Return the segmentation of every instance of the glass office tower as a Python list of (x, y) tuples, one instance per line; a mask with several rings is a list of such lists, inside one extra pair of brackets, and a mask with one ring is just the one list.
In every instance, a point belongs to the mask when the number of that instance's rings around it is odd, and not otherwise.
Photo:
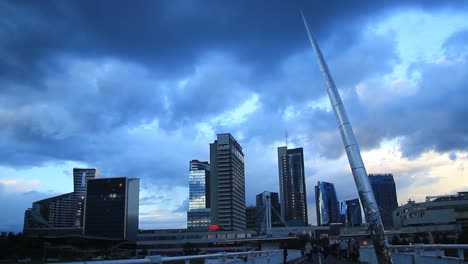
[(393, 175), (391, 174), (369, 174), (369, 178), (373, 191), (379, 210), (382, 220), (385, 229), (393, 227), (393, 223), (392, 216), (393, 211), (397, 209), (398, 205), (397, 199), (396, 188)]
[(304, 167), (303, 148), (288, 149), (285, 147), (278, 147), (278, 163), (279, 173), (281, 208), (281, 217), (284, 219), (288, 226), (308, 226), (308, 219), (306, 195), (305, 176)]
[(344, 203), (345, 208), (346, 208), (344, 216), (345, 216), (345, 224), (349, 226), (358, 226), (362, 224), (362, 218), (361, 207), (360, 202), (358, 198), (354, 198), (356, 199), (346, 200)]
[(92, 179), (100, 177), (99, 176), (98, 170), (94, 168), (73, 168), (74, 190), (74, 194), (76, 198), (76, 210), (75, 223), (75, 227), (83, 227), (83, 207), (86, 189), (87, 180)]
[(210, 223), (211, 212), (210, 205), (210, 164), (205, 161), (191, 160), (189, 166), (189, 210), (187, 213), (187, 229), (197, 229), (208, 230)]
[(332, 183), (319, 181), (315, 187), (316, 206), (317, 218), (317, 226), (324, 226), (329, 225), (332, 223), (340, 223), (340, 214), (339, 205), (334, 186)]
[(211, 193), (210, 203), (211, 209), (211, 223), (219, 225), (220, 229), (229, 230), (242, 230), (246, 228), (245, 184), (244, 161), (244, 156), (241, 145), (234, 139), (232, 135), (227, 133), (217, 135), (217, 140), (210, 144), (210, 153), (211, 175), (210, 183)]
[(139, 208), (139, 178), (114, 177), (116, 178), (89, 179), (87, 182), (84, 211), (84, 234), (88, 236), (107, 238), (111, 239), (135, 241), (138, 230)]

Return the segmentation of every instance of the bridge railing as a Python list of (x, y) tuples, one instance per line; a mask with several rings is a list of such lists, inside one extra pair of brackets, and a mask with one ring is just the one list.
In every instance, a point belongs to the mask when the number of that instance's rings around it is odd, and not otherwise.
[[(446, 264), (465, 263), (465, 250), (468, 250), (468, 244), (417, 244), (415, 245), (391, 245), (390, 248), (392, 255), (393, 263), (410, 264)], [(375, 252), (372, 246), (364, 246), (360, 248), (360, 261), (363, 263), (376, 264), (378, 263), (375, 255)]]
[[(201, 255), (179, 256), (172, 257), (158, 256), (148, 256), (143, 259), (110, 260), (98, 261), (77, 262), (73, 262), (73, 264), (83, 263), (91, 264), (120, 264), (124, 263), (133, 264), (139, 264), (144, 263), (148, 264), (152, 263), (156, 264), (169, 263), (181, 263), (190, 264), (192, 260), (204, 260), (204, 264), (216, 264), (220, 263), (239, 264), (243, 264), (248, 263), (252, 264), (283, 263), (283, 250), (267, 250), (265, 251), (236, 252), (230, 253), (224, 252), (222, 253)], [(301, 251), (297, 250), (288, 250), (288, 260), (299, 258), (301, 255)]]
[[(206, 264), (214, 264), (221, 263), (238, 264), (253, 263), (257, 264), (278, 263), (282, 263), (283, 259), (283, 250), (269, 250), (265, 251), (261, 251), (239, 252), (229, 253), (223, 252), (223, 253), (200, 255), (185, 256), (169, 257), (155, 256), (151, 256), (145, 257), (151, 260), (151, 263), (170, 263), (176, 261), (184, 261), (185, 264), (189, 264), (190, 260), (197, 259), (204, 259)], [(288, 250), (288, 259), (293, 259), (297, 258), (301, 256), (301, 252), (298, 250)]]

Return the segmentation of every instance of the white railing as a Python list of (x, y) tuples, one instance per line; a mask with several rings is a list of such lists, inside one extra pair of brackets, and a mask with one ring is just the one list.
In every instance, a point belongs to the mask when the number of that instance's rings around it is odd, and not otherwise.
[[(266, 263), (281, 263), (283, 260), (283, 250), (270, 250), (266, 251), (255, 251), (247, 252), (225, 253), (212, 254), (187, 256), (169, 257), (152, 256), (146, 257), (151, 259), (151, 263), (169, 263), (172, 261), (185, 261), (186, 264), (190, 263), (190, 259), (205, 259), (205, 264), (228, 263), (232, 264), (249, 263), (261, 264)], [(289, 260), (301, 257), (301, 252), (298, 250), (288, 250), (288, 258)]]
[[(283, 250), (269, 250), (267, 251), (254, 251), (248, 252), (222, 253), (201, 255), (179, 256), (172, 257), (156, 256), (148, 256), (143, 259), (110, 260), (78, 262), (73, 262), (73, 264), (124, 264), (122, 263), (135, 264), (145, 263), (149, 264), (152, 263), (156, 264), (169, 263), (177, 261), (179, 262), (184, 261), (185, 264), (190, 264), (190, 260), (200, 259), (204, 259), (206, 264), (228, 263), (231, 264), (252, 264), (283, 263)], [(300, 250), (288, 250), (288, 260), (296, 259), (302, 256)]]
[[(415, 245), (391, 245), (390, 247), (393, 263), (410, 264), (452, 264), (465, 263), (465, 258), (464, 251), (468, 249), (468, 244), (417, 244)], [(374, 248), (371, 246), (364, 246), (360, 248), (360, 262), (365, 263), (374, 264), (378, 263), (375, 254)], [(456, 256), (447, 256), (446, 251), (448, 249), (456, 250)]]

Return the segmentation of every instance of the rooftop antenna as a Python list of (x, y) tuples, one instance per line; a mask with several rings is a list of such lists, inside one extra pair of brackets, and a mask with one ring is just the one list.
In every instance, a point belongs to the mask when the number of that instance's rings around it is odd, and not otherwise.
[(288, 145), (288, 132), (286, 129), (285, 138), (286, 148)]
[(359, 147), (356, 140), (349, 120), (340, 96), (330, 72), (316, 41), (312, 35), (310, 27), (301, 9), (301, 15), (311, 44), (316, 54), (322, 74), (327, 84), (327, 92), (336, 118), (338, 122), (340, 132), (345, 149), (360, 198), (363, 205), (370, 232), (377, 258), (379, 264), (391, 264), (392, 260), (388, 242), (386, 238), (383, 225), (380, 214), (362, 158), (360, 152)]

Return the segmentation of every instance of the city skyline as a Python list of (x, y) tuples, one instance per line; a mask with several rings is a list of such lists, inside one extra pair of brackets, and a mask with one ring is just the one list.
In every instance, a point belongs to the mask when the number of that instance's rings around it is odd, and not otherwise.
[(289, 3), (255, 2), (213, 3), (206, 1), (192, 4), (143, 1), (136, 3), (115, 2), (110, 9), (106, 2), (92, 3), (75, 1), (61, 2), (0, 2), (0, 34), (4, 40), (0, 47), (0, 199), (10, 201), (0, 205), (8, 217), (0, 217), (0, 231), (21, 231), (24, 212), (33, 202), (73, 191), (73, 168), (97, 168), (103, 177), (124, 175), (141, 179), (140, 208), (140, 229), (185, 227), (189, 200), (186, 163), (192, 159), (209, 160), (209, 145), (218, 133), (230, 132), (242, 146), (245, 157), (246, 206), (255, 204), (255, 195), (264, 191), (279, 191), (276, 148), (285, 144), (286, 130), (288, 148), (303, 147), (309, 223), (316, 223), (313, 187), (317, 181), (334, 182), (339, 201), (358, 197), (353, 181), (319, 71), (305, 34), (299, 11), (306, 15), (333, 73), (354, 128), (368, 173), (390, 173), (394, 175), (399, 206), (410, 199), (422, 202), (427, 194), (451, 194), (468, 189), (466, 125), (467, 72), (468, 6), (465, 2), (441, 1), (408, 2), (404, 1), (381, 2), (360, 1), (348, 3), (298, 1)]

